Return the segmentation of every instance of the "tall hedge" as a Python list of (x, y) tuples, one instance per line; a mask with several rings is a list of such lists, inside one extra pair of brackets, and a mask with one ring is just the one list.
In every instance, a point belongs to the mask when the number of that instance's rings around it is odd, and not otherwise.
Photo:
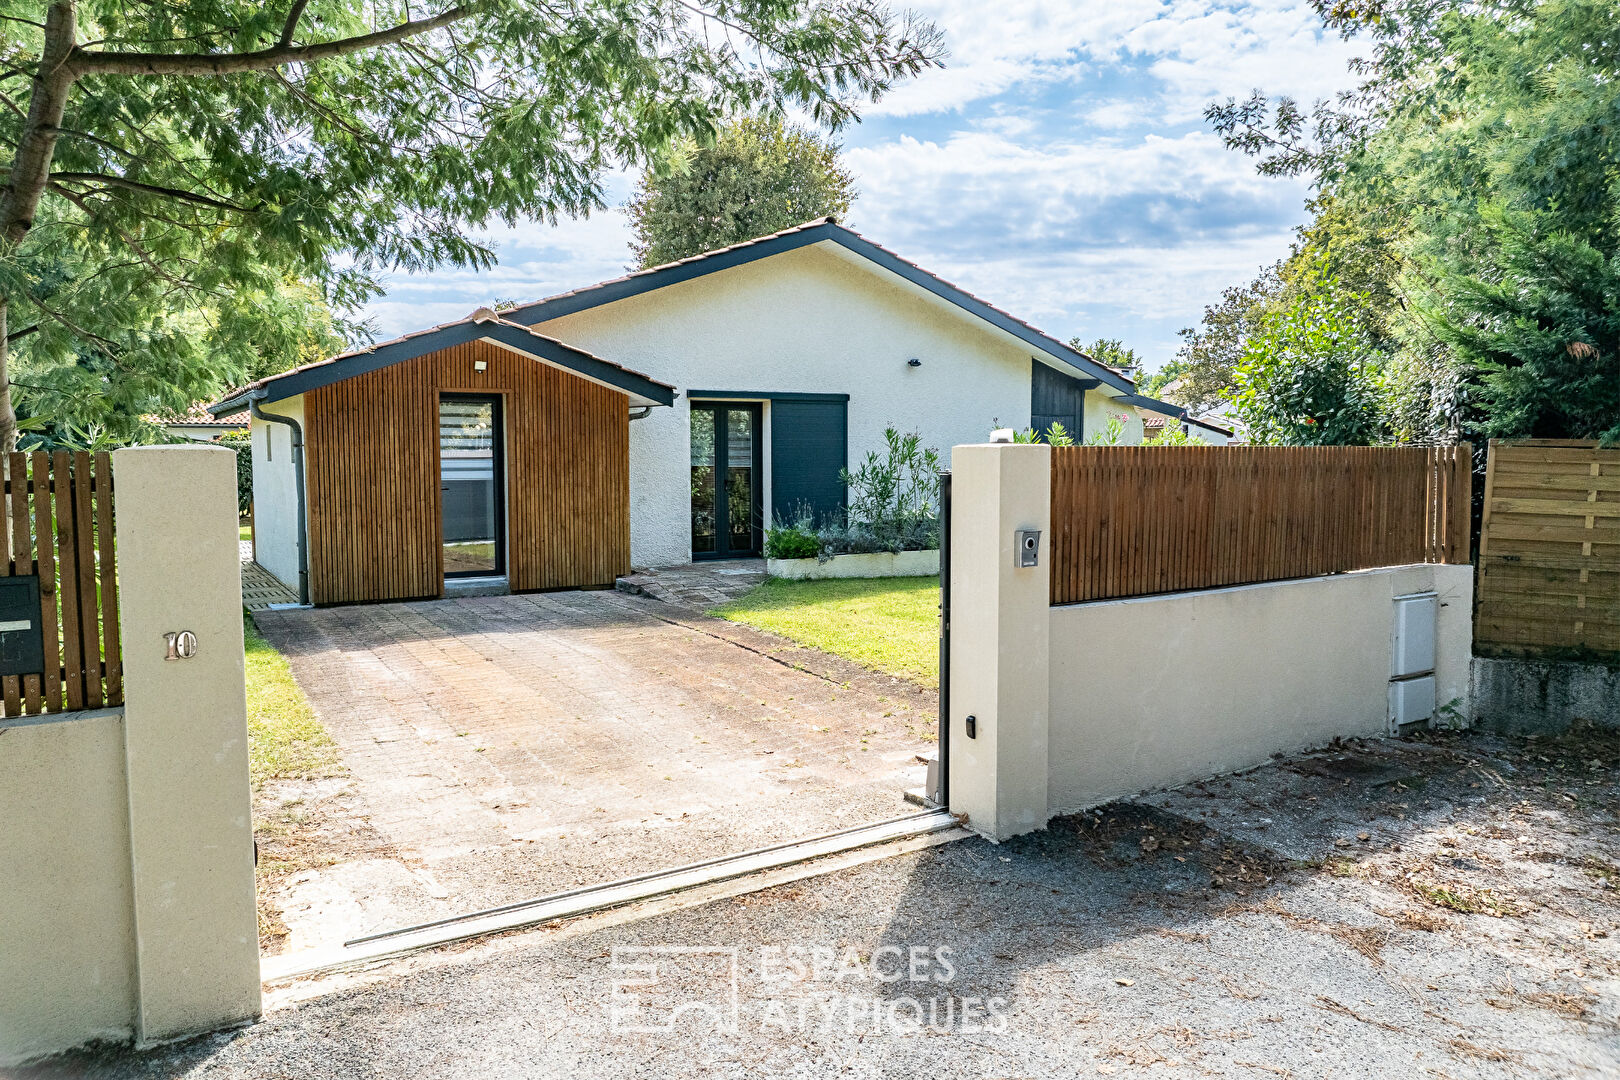
[(249, 433), (224, 435), (217, 440), (219, 445), (232, 449), (237, 453), (237, 472), (239, 515), (244, 517), (249, 513), (252, 503), (252, 461), (251, 438)]

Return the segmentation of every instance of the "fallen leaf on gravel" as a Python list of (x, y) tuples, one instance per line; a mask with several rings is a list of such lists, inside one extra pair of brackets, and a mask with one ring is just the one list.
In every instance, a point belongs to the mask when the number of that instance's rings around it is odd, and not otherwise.
[(1127, 987), (1134, 985), (1134, 980), (1123, 978), (1117, 978), (1114, 980), (1118, 985)]

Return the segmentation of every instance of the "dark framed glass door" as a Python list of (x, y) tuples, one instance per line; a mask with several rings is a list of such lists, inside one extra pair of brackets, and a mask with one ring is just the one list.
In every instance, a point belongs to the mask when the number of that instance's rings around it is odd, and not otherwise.
[(439, 434), (443, 568), (446, 578), (497, 576), (505, 574), (504, 459), (500, 396), (441, 394), (439, 406)]
[(756, 404), (719, 404), (693, 403), (690, 408), (691, 434), (692, 551), (694, 559), (742, 558), (760, 555), (762, 545), (760, 406)]

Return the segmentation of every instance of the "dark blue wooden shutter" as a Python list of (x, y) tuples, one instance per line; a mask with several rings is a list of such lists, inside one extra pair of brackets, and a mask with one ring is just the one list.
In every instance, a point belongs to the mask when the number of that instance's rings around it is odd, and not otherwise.
[(847, 400), (804, 400), (772, 399), (771, 447), (772, 521), (780, 522), (793, 521), (808, 507), (820, 522), (841, 514), (845, 504), (846, 491), (838, 476), (847, 465)]
[(1031, 406), (1031, 426), (1043, 437), (1055, 421), (1062, 423), (1067, 433), (1078, 442), (1083, 440), (1084, 399), (1087, 387), (1099, 385), (1096, 380), (1083, 381), (1065, 374), (1037, 361), (1032, 361)]

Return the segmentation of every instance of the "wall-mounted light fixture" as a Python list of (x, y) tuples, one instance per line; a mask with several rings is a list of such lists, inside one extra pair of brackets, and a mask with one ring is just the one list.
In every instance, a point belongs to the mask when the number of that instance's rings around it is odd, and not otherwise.
[(484, 372), (487, 368), (487, 362), (483, 360), (475, 360), (474, 365), (475, 372)]
[(922, 366), (922, 361), (918, 358), (911, 358), (907, 360), (907, 365), (914, 368)]

